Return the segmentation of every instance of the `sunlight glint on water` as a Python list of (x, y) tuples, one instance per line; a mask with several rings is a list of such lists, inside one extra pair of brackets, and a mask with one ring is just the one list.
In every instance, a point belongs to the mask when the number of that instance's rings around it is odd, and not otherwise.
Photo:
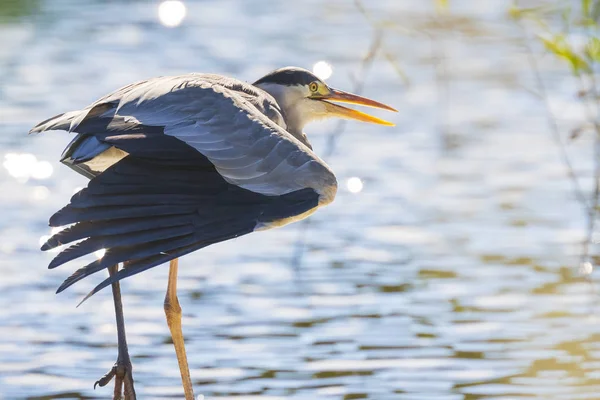
[(180, 25), (183, 21), (185, 17), (187, 12), (186, 7), (183, 1), (175, 0), (166, 0), (159, 4), (158, 13), (159, 19), (162, 24), (167, 27), (175, 27)]
[(323, 80), (326, 80), (331, 77), (332, 73), (333, 73), (333, 69), (331, 65), (325, 61), (320, 61), (316, 63), (315, 63), (313, 67), (313, 73), (318, 77)]
[(362, 180), (358, 177), (352, 177), (347, 180), (347, 187), (348, 191), (355, 194), (361, 192), (363, 189), (363, 185), (364, 187)]

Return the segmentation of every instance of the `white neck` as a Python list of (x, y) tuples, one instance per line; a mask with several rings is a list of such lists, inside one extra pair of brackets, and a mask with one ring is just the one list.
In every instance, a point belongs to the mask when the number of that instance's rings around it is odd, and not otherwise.
[(312, 100), (308, 98), (304, 87), (300, 86), (285, 86), (277, 84), (265, 83), (257, 86), (271, 95), (277, 102), (280, 108), (287, 126), (287, 131), (301, 141), (309, 146), (306, 136), (303, 133), (303, 129), (306, 124), (314, 120), (323, 118), (327, 115), (323, 104), (319, 101)]

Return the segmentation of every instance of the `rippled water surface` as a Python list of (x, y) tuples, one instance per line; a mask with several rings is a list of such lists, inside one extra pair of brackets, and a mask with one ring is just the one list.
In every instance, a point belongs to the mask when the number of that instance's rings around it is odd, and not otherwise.
[[(341, 188), (335, 203), (312, 216), (308, 225), (298, 224), (216, 245), (181, 259), (179, 293), (191, 372), (196, 392), (208, 398), (291, 399), (596, 399), (600, 398), (600, 327), (597, 289), (576, 268), (586, 223), (549, 132), (542, 105), (528, 90), (535, 86), (522, 44), (523, 33), (504, 16), (510, 1), (452, 1), (452, 13), (440, 23), (430, 1), (364, 1), (372, 20), (390, 20), (379, 46), (373, 45), (374, 30), (351, 1), (187, 1), (188, 15), (177, 29), (159, 24), (156, 2), (38, 0), (15, 12), (0, 25), (0, 274), (0, 398), (109, 398), (110, 388), (93, 390), (92, 384), (114, 364), (117, 352), (111, 293), (105, 290), (77, 309), (74, 305), (104, 276), (96, 275), (55, 296), (54, 290), (82, 261), (49, 271), (45, 268), (54, 255), (39, 252), (39, 239), (50, 233), (46, 219), (87, 182), (57, 161), (70, 136), (62, 131), (27, 138), (30, 126), (57, 113), (81, 107), (124, 84), (147, 77), (196, 71), (223, 73), (251, 81), (277, 67), (291, 64), (309, 68), (322, 59), (334, 66), (330, 85), (352, 91), (357, 81), (364, 82), (363, 94), (397, 107), (399, 114), (376, 113), (397, 123), (395, 129), (348, 122), (327, 159), (339, 178)], [(168, 268), (161, 266), (123, 282), (126, 322), (138, 398), (182, 398), (179, 373), (162, 307)], [(559, 65), (540, 55), (540, 65), (564, 136), (582, 117), (574, 83)], [(585, 136), (567, 146), (584, 187), (591, 185), (590, 139)], [(318, 154), (324, 154), (335, 123), (309, 125), (308, 133)], [(361, 61), (372, 47), (378, 51), (372, 66)], [(388, 59), (394, 58), (408, 80), (400, 76)], [(298, 272), (292, 265), (302, 249)]]

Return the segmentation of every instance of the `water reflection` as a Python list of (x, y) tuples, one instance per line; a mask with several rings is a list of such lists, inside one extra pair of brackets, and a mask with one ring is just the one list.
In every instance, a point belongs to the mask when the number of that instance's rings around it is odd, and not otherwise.
[(39, 244), (40, 248), (45, 242), (46, 244), (47, 240), (52, 236), (50, 235), (41, 235), (39, 239)]
[(162, 2), (161, 2), (158, 8), (158, 13), (159, 19), (162, 24), (167, 27), (175, 27), (180, 25), (183, 21), (185, 17), (187, 12), (185, 4), (181, 1), (177, 0), (167, 0)]
[(584, 275), (588, 275), (592, 273), (594, 268), (592, 263), (588, 261), (585, 261), (580, 267), (580, 268), (579, 272)]
[(106, 249), (102, 249), (95, 251), (94, 254), (98, 259), (100, 259), (105, 255), (106, 251)]
[[(430, 36), (386, 33), (384, 46), (365, 79), (364, 94), (400, 108), (396, 131), (348, 123), (328, 161), (341, 179), (337, 202), (311, 217), (302, 267), (296, 276), (289, 264), (298, 233), (296, 226), (236, 239), (181, 258), (179, 292), (190, 364), (197, 391), (209, 398), (368, 399), (597, 399), (600, 392), (600, 326), (592, 263), (578, 273), (576, 266), (585, 225), (536, 100), (522, 90), (532, 80), (521, 46), (503, 15), (510, 2), (451, 1), (453, 12), (443, 25), (432, 16), (429, 2), (401, 1), (365, 2), (371, 16), (406, 29), (434, 29), (443, 40), (449, 92), (441, 105), (434, 67), (441, 52)], [(92, 382), (108, 370), (117, 357), (112, 297), (108, 289), (76, 309), (77, 301), (108, 275), (101, 271), (58, 296), (53, 293), (66, 277), (90, 260), (78, 260), (51, 271), (45, 269), (53, 255), (39, 252), (37, 248), (58, 230), (46, 227), (46, 222), (86, 181), (56, 161), (71, 135), (53, 132), (32, 140), (25, 133), (38, 119), (78, 107), (128, 82), (152, 76), (191, 71), (218, 71), (246, 79), (255, 76), (255, 71), (325, 59), (336, 66), (336, 87), (350, 89), (360, 61), (371, 47), (371, 30), (353, 2), (189, 1), (185, 30), (157, 29), (155, 2), (83, 2), (72, 12), (73, 1), (40, 1), (53, 17), (13, 27), (1, 37), (11, 37), (0, 50), (3, 166), (0, 170), (3, 214), (0, 242), (0, 398), (106, 398), (111, 389), (92, 389)], [(179, 374), (162, 308), (167, 269), (157, 268), (123, 282), (126, 323), (139, 399), (182, 398)], [(567, 127), (577, 115), (568, 78), (552, 65), (544, 65), (554, 102), (570, 109)], [(589, 171), (589, 144), (584, 137), (569, 146), (577, 171)], [(442, 151), (438, 140), (439, 107), (443, 107), (454, 146)], [(329, 127), (315, 124), (306, 129), (318, 155), (325, 146), (321, 133)], [(394, 53), (412, 83), (404, 85), (384, 53)]]
[(53, 165), (47, 161), (38, 161), (35, 155), (28, 153), (7, 153), (4, 157), (3, 165), (7, 172), (21, 183), (25, 183), (31, 178), (39, 180), (48, 179), (53, 173)]
[(331, 65), (325, 61), (319, 61), (313, 65), (313, 73), (318, 77), (323, 80), (326, 80), (331, 77), (332, 73), (333, 73), (333, 69)]
[(32, 196), (34, 200), (39, 201), (46, 200), (50, 195), (50, 190), (45, 186), (36, 186), (33, 188), (33, 192)]
[(358, 177), (352, 177), (348, 179), (347, 179), (346, 183), (347, 189), (352, 193), (356, 193), (354, 194), (361, 192), (363, 188), (363, 184), (362, 180)]
[(32, 178), (40, 180), (47, 179), (52, 175), (53, 171), (53, 167), (51, 163), (47, 161), (38, 161), (32, 166), (30, 174)]

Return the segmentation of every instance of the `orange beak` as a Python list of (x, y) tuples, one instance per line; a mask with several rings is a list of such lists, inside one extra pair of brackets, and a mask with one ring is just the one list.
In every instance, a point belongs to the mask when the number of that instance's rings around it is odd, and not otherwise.
[(338, 117), (389, 126), (395, 126), (395, 124), (362, 112), (331, 103), (331, 101), (353, 104), (382, 109), (394, 112), (397, 112), (397, 110), (387, 105), (364, 97), (339, 90), (330, 88), (329, 93), (322, 95), (317, 95), (313, 97), (314, 99), (323, 100), (326, 105), (327, 111), (333, 115)]

